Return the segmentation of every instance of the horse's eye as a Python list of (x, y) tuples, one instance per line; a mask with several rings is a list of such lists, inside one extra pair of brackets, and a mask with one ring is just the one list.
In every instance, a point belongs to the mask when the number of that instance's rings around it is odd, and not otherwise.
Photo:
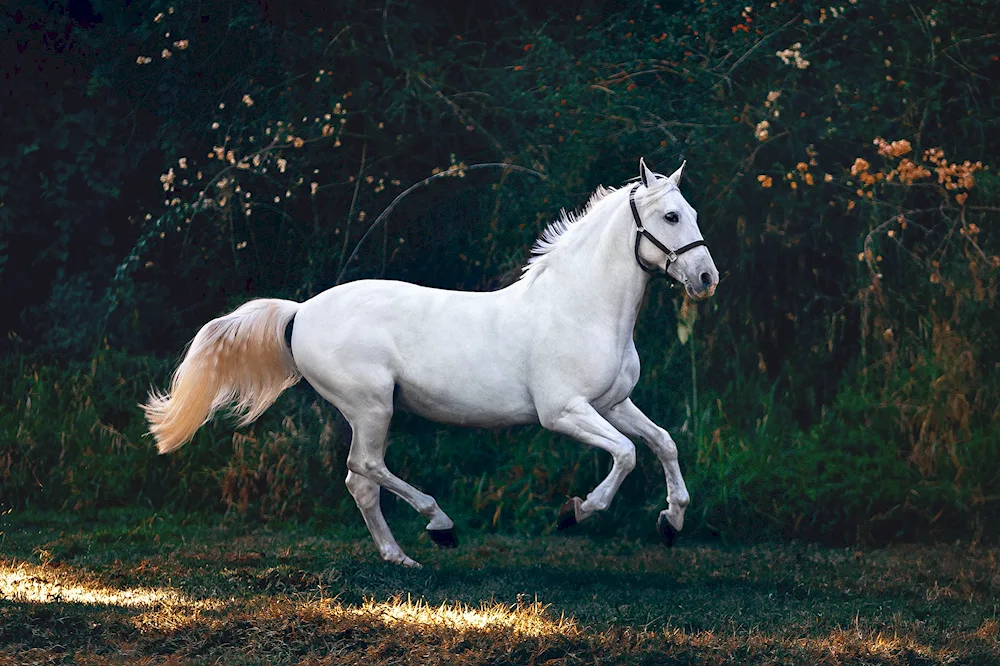
[(666, 221), (671, 224), (676, 224), (679, 220), (677, 212), (670, 211), (665, 216)]

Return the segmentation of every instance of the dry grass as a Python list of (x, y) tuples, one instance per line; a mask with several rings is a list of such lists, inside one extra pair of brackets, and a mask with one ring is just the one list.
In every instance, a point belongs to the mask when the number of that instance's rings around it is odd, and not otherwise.
[(999, 551), (965, 546), (901, 547), (864, 553), (785, 544), (733, 549), (690, 543), (669, 551), (654, 543), (595, 541), (586, 537), (523, 539), (481, 536), (453, 551), (436, 551), (422, 537), (404, 545), (426, 565), (414, 572), (380, 563), (364, 535), (351, 529), (332, 539), (302, 527), (277, 530), (239, 526), (183, 526), (172, 519), (137, 521), (121, 516), (94, 524), (41, 524), (23, 519), (6, 526), (0, 563), (0, 663), (439, 664), (976, 664), (1000, 664), (997, 596), (1000, 591)]

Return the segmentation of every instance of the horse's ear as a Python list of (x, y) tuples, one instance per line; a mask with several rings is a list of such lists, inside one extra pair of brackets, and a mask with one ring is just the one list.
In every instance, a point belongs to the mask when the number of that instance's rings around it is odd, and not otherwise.
[(644, 186), (649, 187), (649, 184), (655, 180), (655, 174), (645, 165), (644, 158), (640, 158), (639, 167), (641, 181)]
[(679, 188), (679, 184), (684, 166), (686, 165), (686, 159), (682, 164), (674, 173), (669, 176), (669, 180), (674, 184), (674, 186)]

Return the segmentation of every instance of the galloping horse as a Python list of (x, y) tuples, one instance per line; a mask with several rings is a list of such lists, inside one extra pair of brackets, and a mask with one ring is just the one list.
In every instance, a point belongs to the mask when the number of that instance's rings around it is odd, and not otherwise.
[(453, 523), (434, 499), (396, 476), (384, 465), (388, 428), (396, 406), (443, 423), (490, 427), (533, 423), (609, 452), (614, 463), (607, 477), (583, 500), (575, 496), (560, 510), (559, 525), (563, 529), (607, 508), (637, 459), (631, 437), (640, 438), (655, 452), (665, 471), (668, 505), (657, 520), (658, 531), (668, 539), (681, 529), (690, 498), (678, 465), (677, 447), (668, 433), (643, 414), (629, 398), (641, 371), (632, 333), (650, 274), (666, 274), (680, 282), (693, 299), (712, 296), (720, 278), (697, 223), (697, 214), (679, 191), (682, 167), (668, 177), (652, 173), (640, 159), (638, 181), (627, 188), (598, 188), (581, 213), (564, 213), (543, 232), (520, 279), (506, 288), (487, 293), (448, 291), (388, 280), (362, 280), (334, 287), (302, 303), (276, 299), (256, 299), (200, 328), (176, 371), (168, 394), (153, 392), (144, 408), (160, 454), (182, 447), (219, 408), (228, 407), (249, 424), (302, 376), (343, 414), (353, 430), (346, 482), (384, 559), (409, 566), (420, 566), (403, 552), (390, 531), (380, 508), (380, 487), (397, 494), (428, 520), (429, 536), (441, 546), (456, 546)]

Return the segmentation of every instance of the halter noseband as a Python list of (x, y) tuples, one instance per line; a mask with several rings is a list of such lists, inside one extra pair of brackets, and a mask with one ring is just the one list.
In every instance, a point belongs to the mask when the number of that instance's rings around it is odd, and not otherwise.
[[(644, 271), (652, 275), (668, 276), (667, 271), (672, 263), (676, 262), (680, 255), (701, 246), (707, 247), (707, 243), (702, 239), (693, 242), (683, 246), (675, 251), (668, 248), (645, 229), (639, 216), (635, 200), (635, 194), (641, 183), (635, 183), (629, 194), (629, 201), (632, 213), (637, 229), (634, 251), (637, 263)], [(644, 264), (639, 255), (640, 241), (644, 237), (666, 254), (667, 260), (663, 274), (656, 268), (651, 268)]]

